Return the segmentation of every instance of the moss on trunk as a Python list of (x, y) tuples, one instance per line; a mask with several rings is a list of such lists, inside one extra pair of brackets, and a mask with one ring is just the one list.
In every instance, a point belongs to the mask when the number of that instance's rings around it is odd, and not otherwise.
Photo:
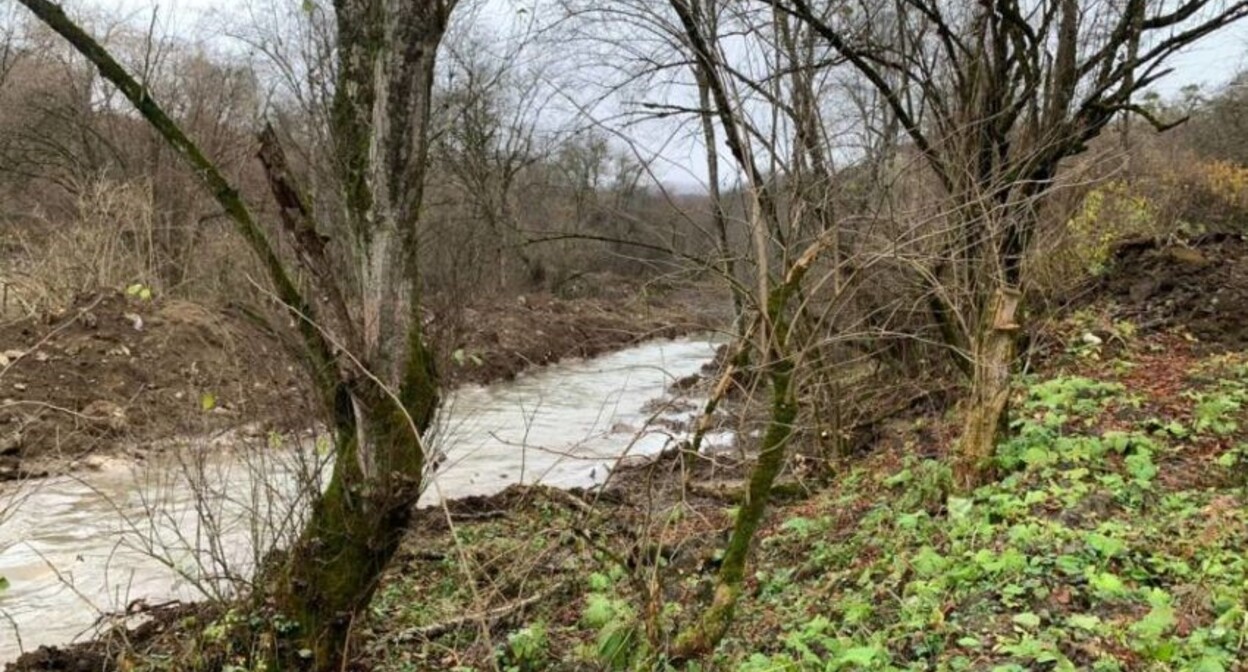
[(672, 651), (677, 659), (689, 659), (709, 654), (726, 633), (733, 619), (745, 575), (745, 568), (752, 542), (765, 513), (775, 480), (783, 467), (788, 443), (793, 433), (797, 412), (797, 404), (793, 389), (793, 365), (786, 360), (776, 364), (770, 378), (772, 389), (771, 416), (757, 463), (752, 472), (746, 496), (739, 509), (731, 536), (725, 551), (712, 601), (697, 624), (679, 636)]

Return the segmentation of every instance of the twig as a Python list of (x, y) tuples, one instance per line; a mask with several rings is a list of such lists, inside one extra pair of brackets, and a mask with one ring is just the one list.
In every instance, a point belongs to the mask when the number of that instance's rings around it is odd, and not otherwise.
[(524, 599), (515, 602), (491, 609), (416, 628), (410, 628), (392, 636), (392, 641), (398, 642), (416, 639), (432, 639), (467, 626), (481, 622), (493, 622), (511, 615), (541, 601), (554, 594), (563, 588), (563, 582), (546, 590)]

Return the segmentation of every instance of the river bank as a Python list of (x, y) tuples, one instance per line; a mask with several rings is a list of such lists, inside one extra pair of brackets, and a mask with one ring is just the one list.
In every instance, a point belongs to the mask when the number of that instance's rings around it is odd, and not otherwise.
[[(108, 458), (142, 459), (169, 437), (208, 435), (234, 429), (258, 436), (305, 428), (313, 410), (292, 346), (253, 312), (237, 306), (211, 308), (181, 301), (154, 299), (141, 291), (85, 296), (61, 314), (31, 318), (0, 327), (0, 481), (38, 477), (101, 463)], [(673, 288), (604, 277), (593, 280), (601, 289), (575, 299), (544, 294), (484, 297), (466, 302), (434, 297), (427, 321), (438, 347), (439, 369), (450, 387), (513, 379), (520, 371), (574, 357), (590, 357), (652, 339), (712, 330), (725, 322), (725, 305), (711, 285)]]
[[(885, 669), (1235, 670), (1248, 656), (1248, 565), (1242, 560), (1248, 520), (1242, 501), (1248, 470), (1248, 357), (1231, 299), (1242, 295), (1248, 275), (1227, 272), (1248, 260), (1243, 239), (1208, 239), (1190, 249), (1161, 244), (1122, 248), (1117, 269), (1096, 281), (1073, 305), (1034, 327), (1028, 369), (1014, 387), (1012, 432), (996, 447), (997, 480), (969, 492), (955, 489), (948, 459), (958, 433), (957, 417), (941, 406), (904, 409), (876, 425), (861, 451), (826, 462), (806, 462), (798, 445), (760, 531), (731, 634), (701, 669), (762, 670)], [(751, 430), (733, 450), (687, 463), (670, 453), (617, 473), (605, 487), (567, 490), (521, 486), (424, 510), (363, 619), (353, 626), (351, 669), (384, 672), (483, 669), (542, 670), (626, 669), (663, 647), (705, 607), (742, 494)], [(155, 608), (146, 626), (70, 649), (37, 651), (14, 669), (210, 669), (247, 664), (247, 648), (213, 635), (241, 617), (227, 604)], [(261, 612), (251, 634), (273, 627)]]
[[(27, 483), (25, 489), (4, 488), (0, 497), (11, 495), (16, 505), (0, 526), (0, 574), (9, 580), (0, 598), (0, 662), (46, 644), (66, 644), (101, 623), (124, 626), (142, 622), (153, 604), (217, 602), (243, 588), (270, 548), (286, 546), (301, 527), (296, 513), (322, 480), (330, 458), (315, 434), (248, 441), (235, 433), (208, 440), (172, 442), (141, 463), (111, 461), (97, 470)], [(676, 382), (694, 377), (715, 354), (717, 343), (704, 337), (654, 340), (593, 359), (578, 359), (531, 370), (516, 379), (483, 386), (469, 384), (450, 392), (431, 440), (446, 459), (430, 478), (423, 502), (427, 507), (448, 500), (488, 496), (514, 483), (540, 483), (569, 489), (605, 484), (621, 458), (634, 463), (659, 455), (687, 434), (690, 419), (704, 401)]]

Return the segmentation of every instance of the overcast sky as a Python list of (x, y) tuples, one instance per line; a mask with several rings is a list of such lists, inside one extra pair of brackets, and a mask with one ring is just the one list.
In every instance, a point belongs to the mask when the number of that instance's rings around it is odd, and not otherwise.
[[(241, 21), (246, 21), (241, 0), (76, 0), (84, 5), (121, 13), (132, 21), (145, 26), (150, 22), (153, 10), (157, 8), (163, 29), (159, 32), (198, 36), (224, 31), (232, 13)], [(1220, 86), (1235, 73), (1248, 67), (1248, 20), (1219, 33), (1170, 61), (1176, 71), (1154, 87), (1164, 95), (1171, 95), (1188, 84), (1197, 84), (1208, 90)], [(691, 138), (697, 134), (686, 134), (686, 139), (672, 139), (671, 127), (642, 129), (635, 126), (629, 129), (630, 136), (638, 138), (655, 160), (656, 177), (666, 183), (682, 187), (692, 187), (702, 182), (705, 174), (701, 150)], [(553, 0), (481, 0), (485, 4), (479, 19), (504, 26), (520, 7), (539, 12), (553, 10)]]
[[(1248, 23), (1243, 22), (1238, 26), (1220, 33), (1174, 60), (1176, 71), (1163, 86), (1168, 90), (1176, 90), (1185, 84), (1194, 83), (1212, 86), (1222, 83), (1232, 74), (1248, 64)], [(170, 17), (184, 29), (194, 25), (199, 18), (210, 12), (229, 12), (230, 5), (242, 5), (238, 0), (87, 0), (83, 3), (134, 15), (135, 20), (146, 22), (155, 7), (162, 16)], [(516, 7), (528, 7), (551, 3), (538, 0), (486, 0), (490, 12), (503, 15), (514, 12)]]

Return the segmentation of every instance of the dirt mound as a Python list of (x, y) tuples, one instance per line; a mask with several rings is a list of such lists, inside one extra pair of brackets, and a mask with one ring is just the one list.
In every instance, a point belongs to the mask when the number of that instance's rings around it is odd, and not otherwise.
[[(137, 456), (154, 441), (180, 435), (197, 435), (241, 425), (280, 429), (306, 425), (312, 409), (300, 366), (276, 335), (243, 309), (216, 310), (183, 301), (158, 301), (117, 293), (82, 298), (62, 314), (0, 326), (0, 481), (59, 469), (89, 453), (114, 453), (134, 445)], [(705, 287), (650, 297), (562, 299), (548, 295), (484, 297), (433, 317), (434, 342), (441, 344), (439, 368), (447, 385), (485, 383), (512, 378), (522, 370), (569, 357), (590, 357), (650, 339), (708, 329), (722, 321), (722, 301), (709, 300)]]
[(1248, 254), (1248, 243), (1242, 235), (1212, 234), (1183, 243), (1161, 243), (1151, 240), (1138, 240), (1122, 243), (1115, 250), (1113, 267), (1102, 282), (1104, 292), (1117, 304), (1119, 316), (1130, 319), (1142, 330), (1182, 328), (1203, 342), (1238, 349), (1248, 347)]
[[(714, 329), (728, 321), (727, 300), (718, 298), (712, 289), (697, 287), (642, 298), (644, 290), (638, 285), (617, 278), (616, 287), (600, 296), (565, 299), (546, 294), (478, 298), (472, 304), (438, 312), (440, 316), (454, 314), (454, 320), (449, 325), (436, 318), (434, 325), (434, 341), (444, 348), (439, 354), (440, 371), (449, 386), (467, 383), (479, 384), (511, 379), (526, 369), (573, 357), (588, 358), (657, 338), (668, 338)], [(632, 290), (632, 297), (619, 295)]]
[(63, 313), (43, 320), (32, 319), (0, 327), (0, 451), (12, 476), (21, 462), (78, 457), (101, 447), (212, 430), (258, 420), (276, 420), (279, 410), (293, 418), (300, 416), (299, 375), (275, 335), (238, 311), (216, 311), (180, 301), (157, 302), (116, 293), (85, 298)]

